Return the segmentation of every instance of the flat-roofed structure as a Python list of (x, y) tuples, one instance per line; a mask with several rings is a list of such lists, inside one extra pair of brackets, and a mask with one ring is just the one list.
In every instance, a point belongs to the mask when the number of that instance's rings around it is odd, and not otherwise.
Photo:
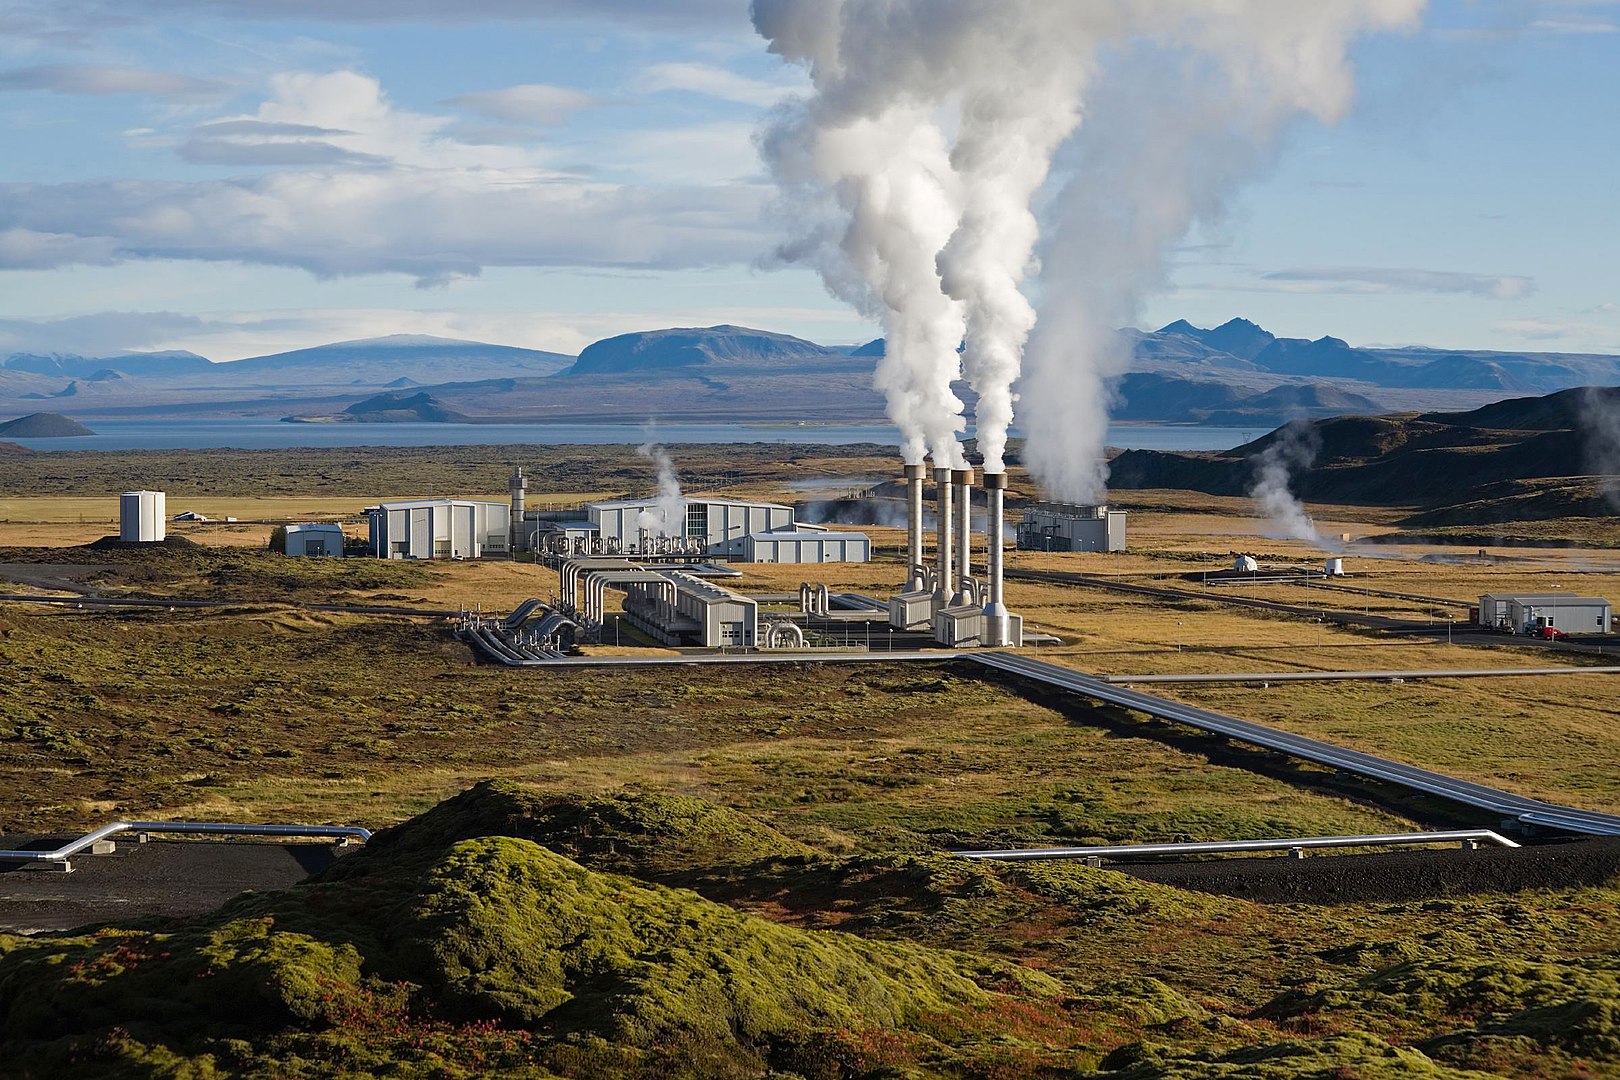
[(1551, 627), (1569, 634), (1607, 634), (1612, 632), (1612, 604), (1605, 599), (1554, 592), (1527, 594), (1481, 594), (1477, 618), (1480, 625), (1520, 633), (1532, 633), (1544, 627)]
[(1024, 550), (1053, 551), (1096, 551), (1113, 552), (1124, 551), (1126, 546), (1126, 511), (1112, 509), (1105, 505), (1092, 505), (1057, 503), (1040, 503), (1026, 508), (1017, 531), (1017, 548)]
[[(692, 497), (681, 500), (680, 523), (664, 523), (664, 508), (656, 498), (589, 503), (585, 508), (585, 516), (606, 544), (616, 544), (621, 551), (639, 550), (644, 535), (674, 535), (697, 543), (706, 555), (744, 558), (744, 543), (749, 534), (794, 529), (794, 513), (791, 507), (780, 504), (719, 498)], [(649, 529), (644, 515), (657, 518), (658, 526)]]
[(871, 541), (866, 534), (858, 532), (792, 530), (788, 531), (754, 533), (744, 538), (742, 558), (747, 562), (766, 563), (786, 563), (869, 562), (871, 557)]
[(510, 504), (503, 502), (438, 498), (386, 502), (368, 510), (370, 550), (379, 559), (462, 559), (507, 554), (510, 531)]

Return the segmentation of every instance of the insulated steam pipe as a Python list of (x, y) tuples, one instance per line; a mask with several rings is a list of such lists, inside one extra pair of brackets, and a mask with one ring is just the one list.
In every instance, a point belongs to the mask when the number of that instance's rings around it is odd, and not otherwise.
[(1007, 482), (1006, 473), (985, 473), (983, 480), (987, 501), (987, 525), (986, 530), (988, 573), (988, 599), (982, 611), (984, 622), (984, 645), (992, 647), (1000, 647), (1009, 644), (1010, 628), (1003, 593), (1003, 566), (1004, 492)]
[(922, 463), (905, 465), (908, 505), (908, 579), (906, 591), (916, 592), (924, 588), (923, 513), (924, 485), (926, 469)]
[(958, 578), (951, 605), (956, 606), (970, 603), (965, 579), (971, 574), (971, 487), (974, 473), (971, 467), (952, 471), (953, 496), (957, 515), (957, 549), (955, 559), (957, 566)]
[(948, 606), (953, 599), (954, 589), (952, 538), (952, 514), (951, 489), (952, 469), (941, 467), (935, 469), (937, 530), (936, 543), (937, 570), (934, 597), (936, 609)]

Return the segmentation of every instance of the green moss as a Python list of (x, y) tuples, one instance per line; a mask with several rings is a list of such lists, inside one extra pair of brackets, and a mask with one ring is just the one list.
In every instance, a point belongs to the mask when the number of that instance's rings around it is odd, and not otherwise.
[[(757, 1076), (776, 1055), (819, 1060), (817, 1048), (866, 1032), (908, 1059), (945, 1054), (938, 1017), (970, 1018), (1006, 1001), (1047, 998), (1058, 989), (1052, 980), (1008, 965), (908, 943), (883, 942), (780, 925), (677, 889), (594, 871), (526, 839), (497, 834), (455, 840), (456, 831), (496, 826), (518, 831), (543, 827), (522, 815), (525, 793), (489, 785), (396, 832), (393, 841), (345, 860), (325, 879), (278, 893), (242, 896), (211, 916), (166, 924), (34, 940), (6, 939), (0, 949), (0, 1060), (38, 1061), (42, 1076), (74, 1066), (75, 1075), (206, 1076), (212, 1068), (249, 1075), (480, 1075), (484, 1070), (575, 1075)], [(670, 805), (654, 803), (648, 822), (669, 822)], [(620, 806), (633, 821), (633, 800)]]
[(1179, 1055), (1148, 1044), (1135, 1045), (1115, 1052), (1102, 1062), (1106, 1070), (1098, 1076), (1114, 1080), (1322, 1080), (1486, 1080), (1486, 1073), (1454, 1068), (1434, 1061), (1417, 1049), (1394, 1046), (1370, 1036), (1357, 1034), (1306, 1042), (1269, 1043), (1217, 1055)]

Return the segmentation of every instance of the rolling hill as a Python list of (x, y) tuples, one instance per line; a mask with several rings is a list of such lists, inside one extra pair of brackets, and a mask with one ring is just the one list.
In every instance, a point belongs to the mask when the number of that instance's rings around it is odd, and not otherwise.
[(1505, 400), (1470, 411), (1339, 417), (1296, 423), (1221, 454), (1129, 450), (1115, 456), (1110, 465), (1110, 486), (1117, 490), (1164, 488), (1192, 490), (1214, 495), (1242, 496), (1254, 485), (1254, 460), (1284, 438), (1315, 447), (1314, 459), (1292, 478), (1296, 495), (1312, 501), (1413, 507), (1410, 524), (1470, 524), (1612, 514), (1617, 508), (1611, 500), (1614, 467), (1620, 453), (1605, 418), (1620, 417), (1620, 387), (1570, 389), (1546, 396)]

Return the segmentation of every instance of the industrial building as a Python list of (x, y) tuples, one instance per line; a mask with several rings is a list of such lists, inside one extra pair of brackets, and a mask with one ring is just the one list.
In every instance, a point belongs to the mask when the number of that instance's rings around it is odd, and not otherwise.
[(1607, 634), (1612, 632), (1612, 604), (1603, 598), (1583, 597), (1565, 593), (1540, 593), (1536, 594), (1484, 594), (1480, 596), (1477, 619), (1479, 625), (1518, 634), (1535, 632), (1544, 627), (1551, 627), (1569, 634)]
[(166, 493), (161, 491), (140, 490), (123, 493), (120, 497), (120, 540), (126, 542), (160, 542), (166, 539)]
[(327, 523), (290, 524), (284, 529), (285, 541), (284, 553), (289, 556), (314, 556), (341, 557), (344, 552), (344, 536), (341, 526)]
[(753, 533), (743, 539), (743, 561), (757, 563), (790, 563), (869, 562), (871, 555), (871, 542), (865, 533), (824, 531), (782, 531)]
[(375, 557), (391, 559), (464, 559), (509, 553), (510, 509), (507, 503), (440, 498), (383, 503), (368, 509), (370, 551)]
[[(665, 509), (656, 498), (594, 502), (569, 510), (525, 510), (522, 527), (517, 530), (519, 550), (545, 551), (565, 557), (639, 555), (690, 555), (756, 562), (865, 562), (871, 559), (871, 542), (865, 534), (842, 532), (796, 522), (793, 508), (782, 504), (712, 497), (689, 497), (681, 500), (681, 521), (671, 530), (664, 522)], [(513, 508), (519, 505), (515, 476)]]
[(758, 643), (758, 601), (681, 570), (651, 568), (624, 558), (573, 558), (562, 562), (560, 609), (590, 634), (599, 635), (606, 618), (603, 591), (610, 586), (625, 593), (623, 609), (630, 622), (646, 634), (667, 645), (697, 645), (705, 647), (755, 647)]
[(1086, 551), (1120, 552), (1126, 548), (1126, 511), (1111, 509), (1105, 505), (1089, 505), (1058, 503), (1040, 503), (1026, 508), (1017, 532), (1017, 546), (1022, 550), (1055, 551), (1063, 552)]

